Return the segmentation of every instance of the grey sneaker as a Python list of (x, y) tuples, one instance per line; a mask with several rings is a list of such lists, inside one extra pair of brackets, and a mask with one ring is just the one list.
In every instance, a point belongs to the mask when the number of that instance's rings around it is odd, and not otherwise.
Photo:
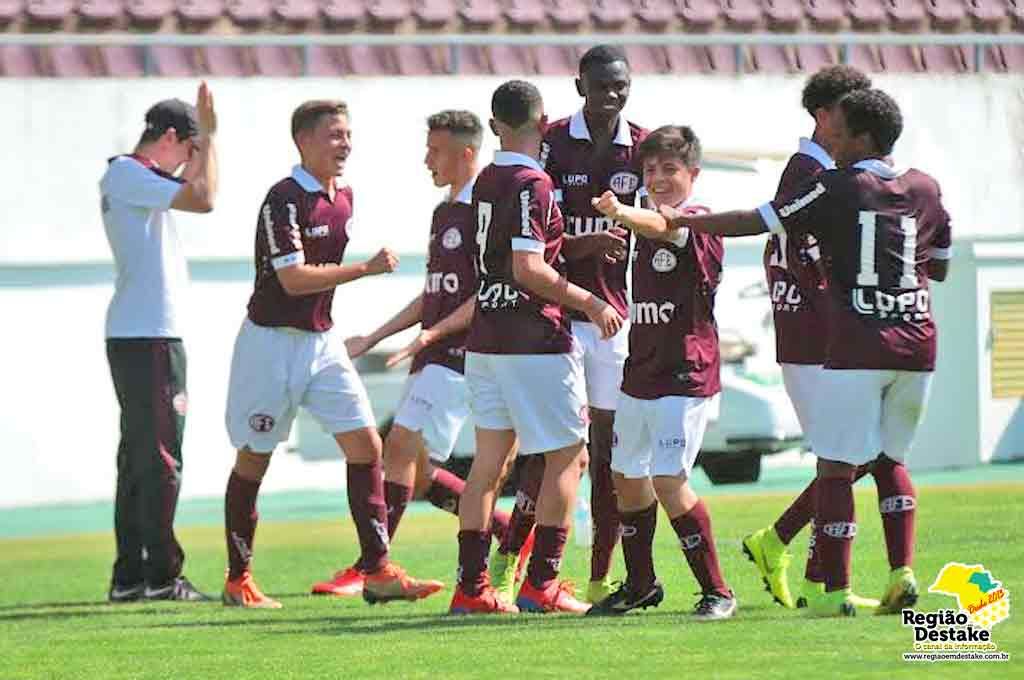
[(108, 593), (108, 602), (116, 604), (139, 601), (143, 598), (145, 587), (143, 583), (125, 586), (114, 583), (111, 583)]
[(145, 586), (144, 596), (145, 600), (159, 600), (193, 602), (202, 602), (213, 601), (213, 598), (197, 590), (186, 577), (181, 576), (166, 584), (158, 587)]
[(715, 592), (703, 593), (699, 602), (695, 605), (694, 618), (699, 621), (712, 621), (730, 618), (734, 615), (737, 609), (737, 605), (735, 597), (726, 597)]
[(657, 607), (662, 601), (664, 597), (664, 591), (660, 582), (655, 581), (651, 587), (641, 592), (634, 591), (629, 583), (624, 583), (608, 597), (592, 606), (586, 616), (621, 615), (634, 609), (645, 609), (649, 607)]

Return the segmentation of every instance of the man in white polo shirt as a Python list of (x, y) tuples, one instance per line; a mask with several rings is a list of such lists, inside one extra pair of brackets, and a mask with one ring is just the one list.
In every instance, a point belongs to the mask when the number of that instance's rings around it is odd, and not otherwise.
[(100, 183), (104, 227), (116, 264), (115, 290), (106, 318), (106, 351), (121, 412), (115, 515), (117, 555), (107, 599), (114, 603), (143, 599), (197, 601), (208, 600), (181, 574), (185, 555), (175, 536), (173, 526), (182, 470), (181, 448), (186, 409), (186, 361), (178, 308), (189, 277), (170, 210), (204, 213), (212, 210), (217, 188), (217, 167), (213, 141), (217, 126), (212, 96), (204, 82), (199, 88), (196, 107), (176, 99), (160, 101), (146, 112), (145, 129), (133, 153), (112, 158)]

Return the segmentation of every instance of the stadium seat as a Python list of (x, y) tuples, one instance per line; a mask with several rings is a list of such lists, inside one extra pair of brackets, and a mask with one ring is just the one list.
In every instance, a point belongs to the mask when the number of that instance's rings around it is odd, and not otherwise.
[(109, 27), (117, 21), (123, 14), (123, 8), (121, 0), (83, 0), (78, 6), (78, 11), (81, 22), (85, 25), (95, 28), (104, 28)]
[(339, 47), (310, 45), (306, 48), (305, 53), (307, 61), (306, 66), (306, 71), (309, 76), (324, 77), (335, 77), (343, 75), (345, 72)]
[(987, 64), (996, 70), (1017, 73), (1024, 72), (1024, 46), (1016, 45), (998, 45), (989, 47)]
[(224, 14), (225, 10), (222, 0), (177, 0), (176, 10), (183, 27), (196, 30), (203, 30), (208, 28)]
[(459, 15), (466, 28), (473, 30), (490, 30), (500, 23), (501, 17), (501, 7), (495, 0), (464, 0), (459, 10)]
[(783, 74), (798, 72), (799, 68), (795, 50), (792, 46), (770, 45), (755, 45), (751, 51), (752, 65), (757, 73)]
[(879, 72), (884, 70), (881, 60), (880, 53), (877, 46), (871, 45), (850, 45), (847, 52), (847, 63), (866, 72)]
[(889, 19), (891, 28), (897, 32), (914, 33), (923, 32), (927, 24), (927, 14), (920, 0), (885, 0), (885, 6)]
[(841, 0), (804, 0), (804, 12), (807, 17), (812, 29), (817, 32), (837, 32), (847, 28), (849, 21)]
[(0, 73), (7, 77), (37, 77), (41, 74), (37, 50), (31, 47), (20, 45), (1, 45), (0, 50)]
[(930, 73), (963, 73), (973, 70), (973, 48), (968, 46), (943, 46), (930, 45), (921, 47), (921, 57), (925, 70)]
[(454, 0), (419, 0), (413, 10), (413, 15), (419, 28), (434, 30), (440, 30), (454, 21), (456, 14)]
[(362, 2), (356, 2), (352, 0), (324, 0), (320, 6), (321, 13), (328, 27), (343, 30), (351, 30), (365, 18), (365, 8)]
[(402, 75), (436, 75), (446, 73), (447, 66), (443, 53), (447, 48), (418, 45), (399, 45), (395, 49), (398, 73)]
[(547, 10), (548, 18), (552, 25), (558, 29), (565, 31), (576, 31), (588, 21), (588, 7), (582, 0), (550, 0), (547, 4)]
[(540, 0), (515, 0), (506, 3), (503, 12), (505, 18), (510, 28), (527, 31), (536, 31), (544, 22), (546, 18), (546, 12)]
[(102, 75), (113, 77), (139, 77), (144, 75), (143, 50), (135, 46), (107, 46), (99, 48), (102, 70)]
[(74, 5), (72, 0), (27, 0), (26, 13), (29, 20), (40, 24), (53, 25), (62, 23), (74, 13)]
[(577, 74), (579, 56), (576, 49), (572, 47), (549, 45), (539, 45), (534, 48), (534, 57), (538, 74), (543, 75), (557, 75), (568, 76)]
[(13, 22), (22, 15), (24, 7), (24, 0), (0, 0), (0, 27), (4, 27)]
[(926, 0), (925, 8), (930, 18), (932, 27), (942, 32), (955, 32), (967, 30), (968, 18), (966, 7), (960, 0)]
[(676, 16), (675, 8), (670, 0), (634, 0), (633, 7), (633, 13), (641, 30), (653, 32), (662, 32), (675, 22)]
[(395, 75), (398, 71), (393, 52), (387, 48), (383, 47), (363, 45), (352, 45), (340, 48), (343, 59), (344, 72), (351, 75), (370, 76)]
[(319, 7), (314, 0), (275, 0), (272, 8), (273, 14), (286, 24), (297, 26), (309, 25), (316, 20), (319, 14)]
[(1024, 31), (1024, 0), (1007, 0), (1007, 8), (1008, 14), (1012, 22), (1014, 30), (1019, 31)]
[(764, 15), (769, 29), (773, 31), (792, 33), (798, 32), (805, 23), (803, 7), (798, 0), (764, 0)]
[(710, 72), (712, 68), (707, 53), (707, 48), (695, 46), (670, 45), (665, 48), (665, 56), (669, 72), (674, 73), (688, 73), (693, 74)]
[(244, 28), (250, 29), (262, 27), (270, 21), (272, 15), (272, 11), (269, 0), (228, 0), (226, 8), (228, 15), (235, 24)]
[(712, 0), (677, 0), (676, 6), (678, 14), (683, 21), (687, 32), (705, 33), (715, 29), (722, 21), (722, 6)]
[(920, 51), (913, 46), (901, 45), (883, 45), (879, 47), (879, 51), (884, 71), (890, 73), (918, 73), (924, 70), (921, 60)]
[(170, 46), (155, 46), (150, 48), (150, 54), (153, 69), (157, 75), (172, 77), (193, 77), (197, 72), (196, 64), (198, 52), (190, 48)]
[(302, 74), (302, 56), (298, 48), (286, 46), (256, 46), (251, 49), (251, 56), (256, 74), (271, 77), (294, 77)]
[(493, 45), (485, 48), (492, 71), (496, 75), (519, 76), (532, 75), (536, 72), (531, 53), (524, 47), (505, 45)]
[(594, 26), (600, 30), (621, 31), (632, 18), (632, 7), (628, 0), (593, 0), (590, 7), (590, 16)]
[(734, 75), (738, 72), (737, 51), (733, 45), (711, 45), (700, 49), (708, 73), (726, 75)]
[(201, 48), (198, 55), (204, 71), (209, 75), (221, 77), (237, 77), (254, 75), (255, 69), (250, 55), (246, 53), (246, 48), (210, 45)]
[(150, 29), (166, 20), (176, 10), (172, 0), (127, 0), (126, 9), (132, 23), (140, 27)]
[(376, 30), (393, 31), (411, 16), (411, 10), (407, 2), (400, 0), (368, 0), (366, 4), (367, 14), (372, 28)]
[(93, 49), (81, 46), (61, 45), (43, 48), (43, 60), (46, 65), (44, 71), (55, 77), (86, 78), (100, 75), (96, 64), (97, 56)]
[(834, 65), (838, 63), (838, 49), (834, 47), (826, 45), (801, 45), (795, 47), (795, 52), (799, 70), (804, 73), (813, 73), (822, 68)]
[(1009, 24), (1006, 4), (998, 0), (969, 0), (967, 4), (967, 10), (975, 30), (985, 32), (997, 32), (1005, 28)]
[(484, 47), (472, 45), (462, 45), (456, 47), (453, 51), (457, 63), (449, 68), (459, 74), (466, 75), (489, 75), (492, 73), (488, 58)]
[(881, 0), (846, 0), (848, 13), (854, 30), (870, 32), (878, 31), (887, 26), (887, 14)]
[(739, 32), (753, 32), (764, 24), (764, 16), (760, 6), (756, 4), (754, 0), (721, 0), (724, 18), (729, 30)]
[(626, 45), (625, 49), (632, 73), (639, 75), (669, 73), (669, 62), (666, 47), (654, 46)]

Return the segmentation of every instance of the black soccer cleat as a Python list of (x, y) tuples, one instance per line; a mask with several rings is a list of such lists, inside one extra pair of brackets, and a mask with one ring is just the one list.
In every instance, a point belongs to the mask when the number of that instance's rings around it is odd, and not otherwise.
[(114, 583), (111, 583), (108, 593), (108, 602), (115, 604), (134, 602), (142, 600), (145, 588), (144, 583), (138, 583), (133, 585), (125, 586)]
[(695, 606), (693, 617), (698, 621), (712, 621), (730, 618), (734, 615), (737, 609), (737, 605), (735, 597), (726, 597), (715, 592), (703, 593), (701, 598)]
[(664, 591), (660, 582), (656, 581), (651, 587), (642, 592), (634, 592), (629, 583), (624, 583), (605, 599), (593, 605), (587, 612), (585, 616), (610, 616), (621, 615), (635, 609), (645, 609), (649, 607), (657, 607), (664, 598)]
[(208, 602), (215, 599), (201, 592), (184, 576), (180, 576), (165, 585), (156, 587), (145, 586), (144, 595), (145, 600), (154, 601)]

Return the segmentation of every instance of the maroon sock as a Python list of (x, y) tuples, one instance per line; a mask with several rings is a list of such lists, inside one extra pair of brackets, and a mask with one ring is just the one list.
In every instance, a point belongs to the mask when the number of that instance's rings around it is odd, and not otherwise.
[(788, 545), (792, 540), (814, 517), (815, 482), (813, 480), (784, 512), (778, 519), (774, 525), (775, 531), (783, 544)]
[(226, 537), (229, 565), (229, 579), (236, 579), (249, 569), (252, 558), (254, 539), (258, 518), (256, 507), (256, 501), (261, 482), (247, 480), (239, 476), (233, 469), (226, 488), (225, 501), (225, 519)]
[(459, 511), (459, 501), (466, 483), (461, 478), (441, 468), (435, 468), (431, 476), (431, 483), (425, 494), (426, 499), (436, 507), (447, 512), (458, 515)]
[(876, 460), (872, 470), (876, 484), (890, 568), (894, 569), (905, 566), (911, 566), (913, 558), (915, 531), (916, 494), (909, 475), (904, 465), (883, 455)]
[[(810, 524), (810, 535), (808, 541), (808, 548), (807, 563), (805, 569), (805, 579), (817, 583), (824, 583), (825, 577), (821, 567), (820, 554), (815, 548), (816, 544), (816, 521), (811, 517)], [(871, 470), (871, 465), (862, 465), (857, 468), (855, 473), (853, 482), (855, 483), (867, 474)]]
[(596, 446), (592, 445), (592, 455), (590, 467), (591, 489), (591, 507), (593, 526), (593, 538), (591, 554), (591, 581), (600, 581), (607, 577), (611, 567), (612, 558), (621, 533), (621, 526), (610, 465), (610, 450), (606, 457), (598, 457)]
[(502, 554), (518, 554), (535, 524), (536, 500), (539, 494), (545, 468), (543, 456), (530, 456), (526, 463), (521, 467), (521, 474), (514, 508), (509, 523), (509, 527), (499, 549)]
[(671, 520), (672, 525), (680, 541), (681, 546), (691, 569), (704, 594), (714, 592), (723, 596), (732, 597), (731, 591), (725, 582), (720, 569), (712, 531), (711, 519), (703, 500), (699, 500), (689, 512)]
[(346, 466), (347, 472), (347, 488), (350, 511), (358, 534), (360, 545), (360, 556), (356, 564), (357, 569), (366, 573), (376, 572), (387, 563), (389, 550), (387, 508), (384, 496), (381, 463), (359, 464), (349, 462)]
[(527, 577), (533, 587), (543, 590), (548, 587), (558, 576), (562, 558), (569, 530), (568, 527), (537, 525), (533, 552), (528, 566)]
[(475, 530), (468, 530), (458, 532), (459, 560), (458, 581), (463, 593), (469, 596), (477, 596), (488, 583), (488, 556), (490, 545), (490, 535), (486, 532)]
[(392, 540), (397, 530), (408, 504), (412, 497), (414, 488), (390, 481), (384, 481), (384, 492), (386, 505), (388, 525), (388, 534), (389, 542)]
[(829, 592), (848, 587), (850, 580), (852, 545), (857, 528), (852, 487), (852, 482), (848, 479), (834, 478), (818, 478), (817, 483), (818, 491), (817, 495), (815, 549), (818, 555), (821, 576)]
[(646, 593), (653, 585), (656, 579), (653, 561), (653, 540), (655, 535), (657, 519), (657, 502), (645, 509), (637, 511), (621, 513), (623, 554), (627, 573), (627, 583), (633, 591)]

